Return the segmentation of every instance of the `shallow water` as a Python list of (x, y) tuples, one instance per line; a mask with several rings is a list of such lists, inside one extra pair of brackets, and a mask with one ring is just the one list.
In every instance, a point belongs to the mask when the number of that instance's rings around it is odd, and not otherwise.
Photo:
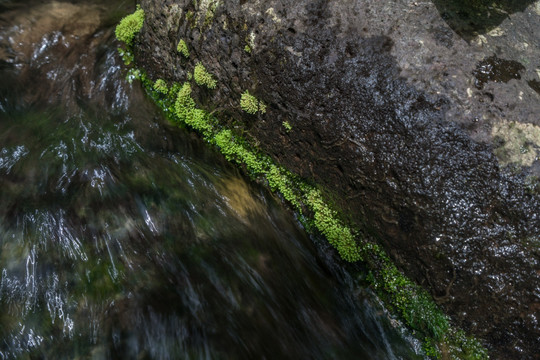
[(275, 197), (251, 182), (193, 135), (170, 126), (159, 111), (145, 97), (137, 83), (128, 84), (117, 54), (111, 26), (129, 4), (118, 1), (103, 5), (99, 3), (32, 2), (28, 11), (5, 1), (0, 10), (0, 157), (0, 359), (9, 358), (246, 358), (373, 359), (414, 358), (417, 343), (397, 327), (370, 292), (360, 287), (354, 277), (336, 266), (324, 243), (313, 242)]

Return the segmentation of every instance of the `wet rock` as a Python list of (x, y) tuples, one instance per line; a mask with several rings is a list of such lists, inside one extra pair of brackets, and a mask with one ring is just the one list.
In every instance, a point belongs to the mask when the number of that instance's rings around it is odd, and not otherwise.
[[(537, 137), (509, 130), (513, 121), (522, 129), (539, 129), (540, 97), (525, 80), (536, 75), (540, 50), (533, 46), (540, 22), (532, 6), (513, 15), (514, 21), (500, 20), (497, 31), (465, 39), (450, 28), (433, 3), (401, 1), (248, 1), (206, 2), (198, 8), (192, 1), (142, 0), (147, 18), (135, 50), (138, 63), (155, 79), (185, 82), (199, 60), (218, 81), (216, 90), (193, 87), (197, 103), (227, 121), (289, 169), (324, 186), (335, 201), (365, 233), (373, 233), (405, 273), (428, 289), (457, 325), (482, 338), (494, 358), (538, 359), (537, 346), (540, 341), (540, 326), (536, 309), (540, 299), (540, 261), (537, 240), (540, 235), (540, 198), (528, 175), (539, 175)], [(496, 53), (498, 58), (522, 64), (509, 82), (486, 82), (481, 90), (474, 87), (476, 64)], [(268, 105), (266, 114), (248, 115), (240, 109), (240, 96), (246, 90)], [(189, 45), (189, 60), (175, 50), (181, 38)], [(508, 142), (520, 140), (528, 153), (522, 153)], [(517, 165), (511, 172), (500, 165)], [(515, 154), (516, 163), (503, 156)]]
[(476, 87), (481, 90), (488, 81), (500, 82), (504, 82), (506, 83), (512, 79), (521, 79), (521, 74), (526, 68), (518, 62), (501, 59), (494, 55), (479, 62), (473, 73), (476, 79), (475, 84)]

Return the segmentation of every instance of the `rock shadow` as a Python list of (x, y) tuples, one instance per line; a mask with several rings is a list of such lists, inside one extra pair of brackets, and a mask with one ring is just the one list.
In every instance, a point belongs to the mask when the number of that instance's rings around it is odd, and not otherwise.
[(459, 35), (467, 41), (478, 35), (486, 33), (497, 27), (507, 18), (514, 13), (523, 11), (536, 0), (431, 0), (437, 8), (441, 16), (450, 27)]

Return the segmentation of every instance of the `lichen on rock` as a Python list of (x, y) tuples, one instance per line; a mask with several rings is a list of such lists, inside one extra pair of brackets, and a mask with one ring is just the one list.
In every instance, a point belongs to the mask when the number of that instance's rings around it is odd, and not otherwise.
[(524, 166), (528, 167), (532, 166), (534, 162), (540, 160), (540, 127), (535, 125), (511, 121), (502, 121), (493, 125), (492, 132), (492, 136), (499, 140), (500, 145), (494, 151), (502, 165), (516, 164), (520, 166)]

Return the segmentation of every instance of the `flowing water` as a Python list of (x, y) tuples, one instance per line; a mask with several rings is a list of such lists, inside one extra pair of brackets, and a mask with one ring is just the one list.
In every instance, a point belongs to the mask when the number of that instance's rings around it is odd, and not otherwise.
[(325, 244), (312, 241), (275, 197), (246, 179), (215, 152), (190, 133), (172, 127), (144, 95), (138, 85), (126, 83), (113, 36), (114, 23), (134, 4), (119, 1), (99, 2), (0, 2), (0, 333), (0, 358), (156, 358), (219, 358), (372, 359), (415, 358), (416, 343), (395, 325), (368, 290), (359, 287), (354, 277), (336, 265)]

